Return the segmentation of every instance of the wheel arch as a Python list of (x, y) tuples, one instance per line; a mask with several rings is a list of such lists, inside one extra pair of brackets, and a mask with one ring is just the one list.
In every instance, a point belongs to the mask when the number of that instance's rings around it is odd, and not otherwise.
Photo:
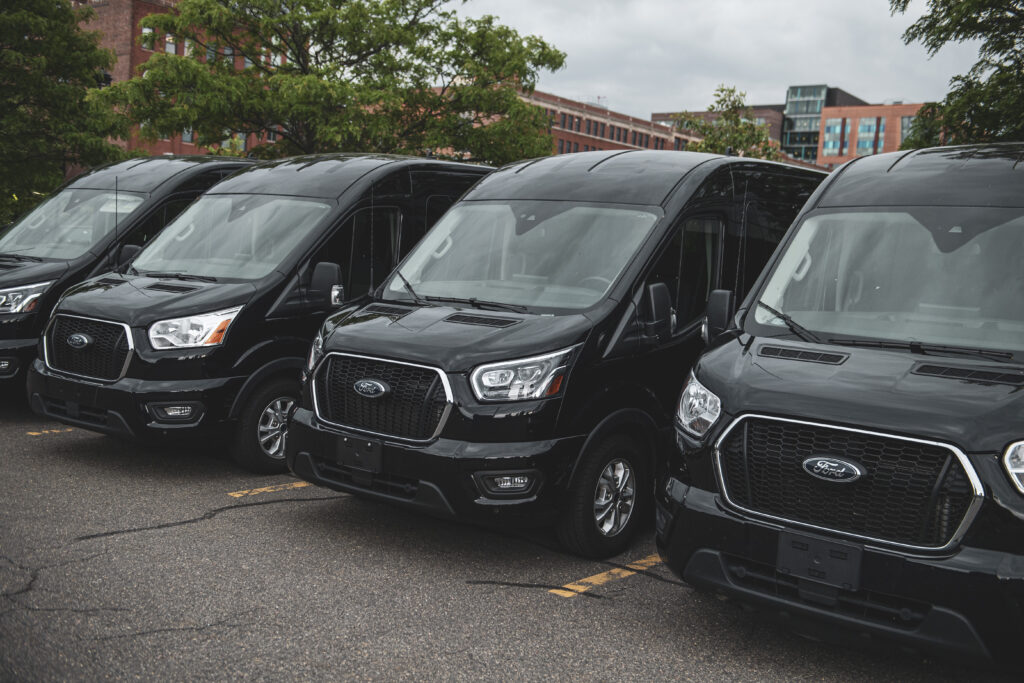
[(301, 381), (301, 372), (304, 366), (305, 360), (300, 357), (289, 357), (276, 359), (265, 364), (260, 367), (248, 377), (234, 398), (229, 413), (229, 418), (234, 420), (239, 418), (242, 409), (249, 397), (263, 385), (271, 380), (283, 377), (295, 380), (298, 385)]

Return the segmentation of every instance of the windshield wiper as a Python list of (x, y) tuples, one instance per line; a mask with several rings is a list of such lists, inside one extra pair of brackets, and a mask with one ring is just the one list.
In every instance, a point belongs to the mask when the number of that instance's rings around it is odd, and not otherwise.
[(38, 257), (32, 256), (13, 253), (0, 253), (0, 258), (14, 260), (18, 261), (41, 262), (44, 260)]
[(1003, 363), (1014, 363), (1013, 353), (973, 347), (966, 347), (935, 344), (912, 341), (853, 339), (831, 338), (827, 342), (840, 345), (876, 348), (905, 349), (920, 355), (962, 355), (975, 356)]
[(798, 337), (805, 342), (819, 343), (823, 343), (821, 339), (815, 334), (798, 323), (791, 317), (787, 314), (781, 312), (759, 300), (756, 304), (763, 308), (776, 317), (784, 322), (789, 329)]
[(217, 282), (217, 277), (198, 275), (176, 272), (135, 271), (140, 275), (146, 277), (197, 281), (208, 282)]
[(466, 303), (475, 308), (489, 308), (514, 312), (526, 313), (529, 309), (525, 306), (514, 304), (482, 300), (472, 297), (467, 298), (432, 296), (426, 296), (424, 299), (435, 302), (454, 303)]
[(423, 298), (418, 295), (410, 283), (400, 270), (396, 270), (396, 274), (402, 281), (405, 288), (411, 296), (414, 302), (422, 306), (431, 306), (431, 304)]

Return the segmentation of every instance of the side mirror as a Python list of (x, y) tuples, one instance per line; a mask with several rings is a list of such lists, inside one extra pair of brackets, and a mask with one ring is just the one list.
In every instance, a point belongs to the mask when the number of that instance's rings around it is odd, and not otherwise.
[(329, 302), (334, 305), (334, 288), (339, 287), (342, 279), (341, 268), (338, 264), (327, 262), (320, 262), (315, 265), (311, 279), (310, 296), (315, 301)]
[(138, 245), (125, 244), (119, 250), (115, 266), (118, 269), (124, 266), (140, 253), (142, 247)]
[(672, 332), (672, 318), (673, 314), (670, 290), (665, 283), (654, 283), (648, 286), (646, 293), (646, 308), (648, 316), (645, 327), (646, 337), (649, 342), (660, 343), (668, 340)]
[(734, 293), (730, 290), (713, 290), (709, 296), (706, 312), (706, 317), (702, 333), (705, 343), (708, 343), (729, 328), (735, 312), (735, 302)]

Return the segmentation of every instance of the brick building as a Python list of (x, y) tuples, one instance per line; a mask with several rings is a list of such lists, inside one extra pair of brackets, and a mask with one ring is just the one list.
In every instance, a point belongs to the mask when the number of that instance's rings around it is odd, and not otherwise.
[[(749, 107), (756, 125), (767, 125), (769, 129), (769, 137), (772, 141), (781, 142), (781, 138), (783, 126), (783, 118), (784, 103), (774, 105), (753, 105)], [(672, 127), (679, 112), (659, 112), (651, 114), (651, 120), (656, 123)], [(693, 112), (708, 121), (718, 119), (718, 114), (711, 112)]]
[[(101, 35), (101, 46), (115, 52), (116, 60), (111, 75), (114, 82), (126, 80), (138, 74), (138, 67), (158, 51), (174, 54), (184, 55), (190, 46), (172, 36), (152, 36), (152, 47), (144, 47), (138, 39), (145, 33), (150, 33), (153, 29), (143, 29), (140, 25), (141, 19), (151, 14), (171, 12), (178, 0), (82, 0), (74, 4), (91, 6), (95, 13), (93, 19), (82, 27), (87, 30), (99, 31)], [(180, 134), (153, 142), (141, 141), (134, 134), (126, 144), (129, 150), (142, 149), (152, 154), (189, 154), (204, 153), (208, 150), (194, 144), (191, 130)], [(243, 144), (243, 148), (255, 144), (258, 139), (251, 135)], [(243, 68), (242, 57), (235, 57), (237, 68)]]
[(549, 117), (553, 152), (557, 154), (597, 150), (636, 149), (681, 150), (696, 137), (675, 130), (670, 126), (612, 111), (597, 105), (585, 103), (534, 90), (533, 95), (523, 96), (524, 100), (545, 110)]
[(821, 112), (821, 122), (817, 156), (818, 164), (830, 169), (857, 157), (898, 150), (909, 132), (914, 118), (921, 107), (921, 103), (911, 104), (896, 103), (883, 105), (824, 107)]

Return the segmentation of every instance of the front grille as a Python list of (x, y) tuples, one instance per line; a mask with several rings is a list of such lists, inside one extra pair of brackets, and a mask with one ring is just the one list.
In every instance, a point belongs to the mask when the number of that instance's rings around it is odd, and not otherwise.
[[(58, 314), (48, 333), (47, 344), (47, 363), (53, 369), (84, 377), (102, 380), (117, 380), (124, 370), (130, 349), (126, 328), (120, 324)], [(68, 338), (75, 334), (85, 334), (92, 340), (85, 348), (74, 348), (68, 344)]]
[[(901, 438), (761, 417), (748, 417), (733, 425), (718, 447), (719, 467), (728, 501), (744, 510), (870, 539), (925, 548), (939, 548), (950, 544), (972, 508), (974, 491), (966, 471), (954, 452), (948, 447)], [(856, 482), (842, 483), (818, 480), (803, 469), (804, 460), (817, 456), (849, 458), (863, 465), (864, 475)]]
[[(419, 441), (429, 440), (438, 430), (448, 406), (447, 396), (441, 374), (435, 369), (380, 360), (336, 354), (331, 354), (321, 365), (314, 382), (318, 418), (337, 425), (388, 436)], [(382, 396), (369, 398), (358, 394), (353, 387), (357, 381), (369, 379), (384, 383), (390, 390)]]

